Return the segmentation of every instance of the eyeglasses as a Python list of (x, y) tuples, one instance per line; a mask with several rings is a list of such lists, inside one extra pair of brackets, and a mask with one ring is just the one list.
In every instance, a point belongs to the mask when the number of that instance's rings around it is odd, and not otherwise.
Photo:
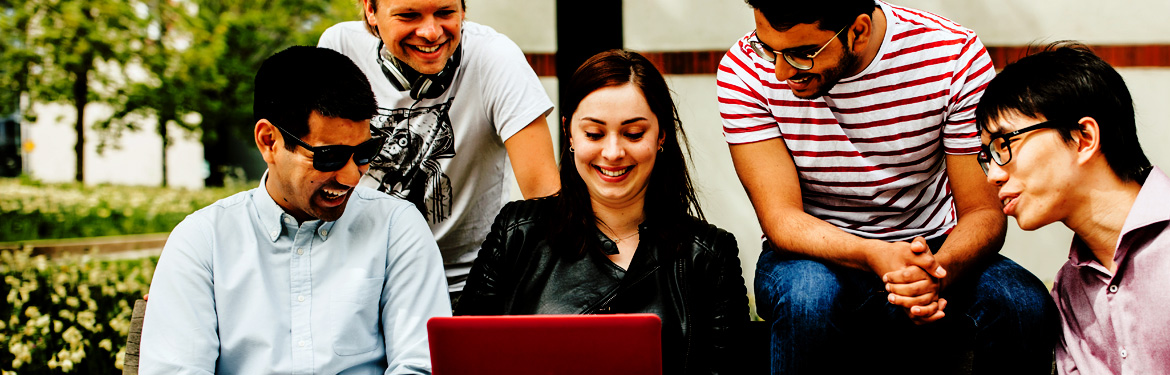
[(273, 124), (285, 137), (297, 145), (313, 153), (313, 168), (322, 172), (331, 172), (339, 170), (345, 166), (352, 156), (355, 164), (361, 166), (369, 164), (380, 151), (386, 138), (382, 136), (374, 137), (356, 146), (344, 145), (330, 145), (315, 147), (311, 146), (281, 127)]
[(803, 54), (793, 55), (788, 52), (774, 50), (769, 46), (758, 40), (750, 41), (749, 44), (757, 55), (768, 62), (775, 64), (777, 59), (777, 55), (783, 56), (784, 60), (795, 69), (804, 71), (812, 69), (814, 64), (814, 58), (822, 52), (835, 39), (845, 30), (852, 26), (849, 25), (839, 31), (822, 46), (817, 50), (811, 54), (805, 53)]
[(981, 145), (981, 150), (977, 157), (979, 163), (985, 174), (989, 173), (990, 161), (994, 160), (997, 165), (1003, 166), (1012, 160), (1011, 138), (1035, 130), (1054, 128), (1059, 128), (1059, 126), (1047, 121), (1007, 133), (993, 136), (987, 145)]

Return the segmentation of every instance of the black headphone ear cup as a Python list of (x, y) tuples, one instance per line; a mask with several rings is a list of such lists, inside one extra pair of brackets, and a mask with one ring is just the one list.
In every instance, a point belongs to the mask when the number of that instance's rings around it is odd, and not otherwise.
[(434, 76), (422, 76), (417, 79), (411, 87), (410, 94), (412, 98), (416, 100), (423, 99), (435, 99), (442, 95), (447, 89), (450, 82), (447, 78), (447, 71), (445, 70)]

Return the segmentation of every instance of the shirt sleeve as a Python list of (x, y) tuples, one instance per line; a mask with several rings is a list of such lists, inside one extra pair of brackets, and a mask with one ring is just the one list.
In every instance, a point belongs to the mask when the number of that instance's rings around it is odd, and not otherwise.
[(430, 374), (431, 365), (427, 327), (427, 321), (433, 316), (451, 316), (451, 308), (441, 255), (434, 238), (422, 215), (411, 205), (400, 205), (391, 215), (388, 247), (389, 255), (380, 303), (382, 325), (385, 343), (387, 364), (386, 374)]
[(539, 79), (516, 44), (502, 35), (493, 35), (482, 39), (468, 40), (468, 43), (480, 42), (485, 45), (477, 45), (474, 50), (468, 48), (467, 54), (482, 54), (482, 56), (465, 56), (469, 63), (475, 62), (480, 68), (471, 67), (462, 73), (473, 74), (484, 79), (482, 98), (486, 103), (487, 114), (500, 138), (505, 141), (540, 117), (546, 116), (553, 110), (553, 105)]
[(980, 140), (975, 124), (974, 111), (987, 85), (995, 75), (993, 64), (984, 46), (976, 35), (972, 34), (960, 51), (955, 73), (952, 78), (951, 92), (955, 93), (948, 104), (947, 115), (943, 131), (943, 141), (944, 151), (948, 154), (973, 154), (979, 152)]
[(738, 144), (751, 143), (781, 137), (782, 133), (768, 106), (768, 101), (761, 92), (764, 86), (758, 74), (767, 73), (754, 59), (749, 53), (747, 44), (750, 34), (736, 43), (723, 57), (717, 71), (717, 86), (718, 106), (722, 120), (723, 130), (726, 141), (730, 144)]
[(214, 246), (211, 225), (197, 213), (184, 220), (171, 233), (165, 245), (155, 270), (149, 290), (150, 294), (142, 331), (140, 366), (140, 374), (214, 374), (219, 351), (218, 327), (213, 290), (211, 254)]

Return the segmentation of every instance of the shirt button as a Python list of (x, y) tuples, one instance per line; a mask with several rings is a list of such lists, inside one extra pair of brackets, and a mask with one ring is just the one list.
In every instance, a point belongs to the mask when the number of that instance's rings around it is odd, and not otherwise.
[(299, 302), (303, 302), (305, 301), (305, 297), (302, 295), (300, 296), (298, 296), (297, 299)]
[(298, 346), (303, 347), (307, 346), (306, 345), (306, 342), (302, 340), (298, 342)]
[(322, 230), (322, 236), (324, 236), (328, 235), (328, 231), (326, 230)]
[(298, 248), (296, 252), (299, 255), (303, 255), (304, 251), (303, 248)]
[(1110, 285), (1108, 290), (1109, 290), (1110, 293), (1116, 293), (1118, 290), (1118, 286), (1116, 285)]
[(273, 231), (269, 234), (274, 237), (278, 235), (279, 233), (279, 231)]
[(1127, 356), (1127, 351), (1125, 349), (1121, 349), (1120, 351), (1120, 355), (1122, 358), (1126, 358)]

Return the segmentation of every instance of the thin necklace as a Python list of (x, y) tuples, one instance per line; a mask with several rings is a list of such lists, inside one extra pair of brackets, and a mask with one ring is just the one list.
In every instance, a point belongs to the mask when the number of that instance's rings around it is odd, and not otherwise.
[(635, 232), (624, 237), (618, 238), (613, 240), (616, 244), (620, 243), (625, 240), (629, 239), (639, 234), (641, 232), (639, 231), (635, 231)]

